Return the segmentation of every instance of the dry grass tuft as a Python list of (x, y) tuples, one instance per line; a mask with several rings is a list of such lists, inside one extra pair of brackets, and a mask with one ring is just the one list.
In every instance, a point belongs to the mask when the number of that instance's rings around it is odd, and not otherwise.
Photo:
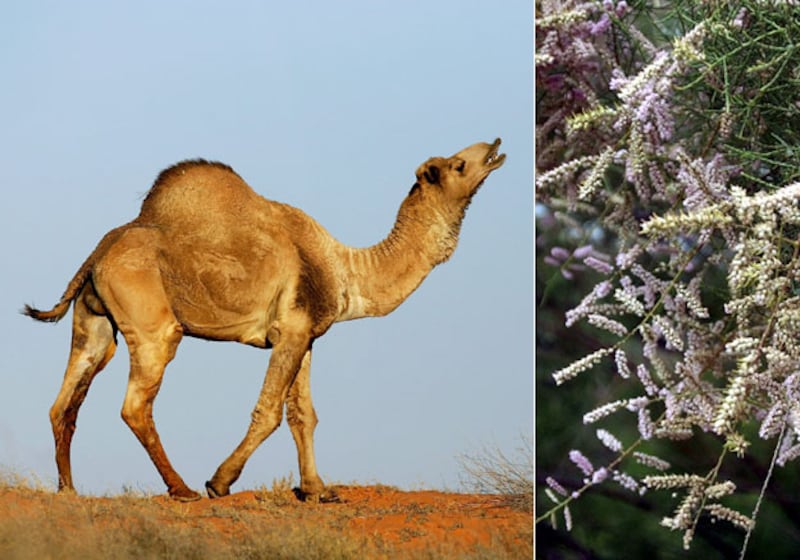
[(463, 454), (458, 459), (467, 478), (461, 482), (470, 491), (486, 494), (495, 494), (501, 497), (504, 503), (516, 509), (533, 513), (533, 448), (531, 438), (523, 436), (513, 458), (508, 458), (498, 447), (484, 447), (475, 454)]
[(273, 480), (271, 488), (263, 486), (256, 490), (256, 499), (265, 507), (269, 509), (278, 509), (294, 504), (298, 501), (294, 489), (295, 486), (293, 474)]
[(21, 474), (8, 467), (0, 465), (0, 490), (12, 488), (18, 490), (24, 490), (45, 492), (49, 492), (55, 490), (55, 484), (47, 482), (34, 473), (30, 473), (26, 475)]

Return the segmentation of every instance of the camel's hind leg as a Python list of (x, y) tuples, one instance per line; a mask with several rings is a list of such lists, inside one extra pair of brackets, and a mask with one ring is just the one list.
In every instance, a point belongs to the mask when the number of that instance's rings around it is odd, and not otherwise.
[(325, 502), (337, 501), (336, 494), (330, 491), (326, 491), (325, 486), (317, 471), (314, 452), (313, 435), (318, 419), (311, 399), (310, 378), (311, 350), (309, 349), (304, 356), (300, 369), (290, 388), (286, 403), (286, 417), (297, 448), (301, 482), (300, 487), (300, 493), (304, 499), (314, 501), (318, 500)]
[(78, 411), (85, 398), (92, 381), (113, 356), (116, 349), (115, 337), (117, 333), (108, 317), (95, 313), (102, 311), (102, 306), (94, 293), (91, 284), (87, 284), (74, 302), (72, 345), (68, 364), (61, 389), (49, 412), (54, 436), (59, 490), (74, 490), (71, 472), (70, 451), (72, 438), (75, 430)]
[(173, 358), (182, 334), (180, 326), (175, 324), (166, 324), (156, 333), (147, 333), (152, 336), (144, 337), (132, 332), (125, 333), (130, 352), (131, 366), (128, 385), (122, 409), (122, 418), (126, 423), (146, 450), (166, 485), (170, 496), (181, 501), (192, 501), (200, 498), (199, 494), (189, 488), (172, 466), (162, 445), (153, 420), (153, 404), (161, 385), (166, 364)]
[(109, 250), (99, 268), (96, 284), (97, 289), (128, 345), (130, 357), (130, 371), (128, 385), (121, 414), (123, 419), (146, 450), (168, 488), (171, 497), (185, 501), (199, 499), (200, 495), (189, 488), (172, 466), (162, 445), (153, 420), (153, 404), (161, 385), (165, 368), (174, 356), (182, 336), (182, 328), (173, 313), (163, 283), (157, 260), (157, 233), (147, 229), (131, 229)]

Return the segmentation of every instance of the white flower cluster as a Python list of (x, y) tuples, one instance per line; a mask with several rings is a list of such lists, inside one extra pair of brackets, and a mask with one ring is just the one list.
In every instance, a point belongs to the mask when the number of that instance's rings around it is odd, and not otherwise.
[(685, 550), (689, 549), (693, 538), (696, 524), (695, 521), (702, 503), (704, 494), (703, 487), (704, 483), (699, 483), (690, 487), (685, 497), (675, 511), (673, 517), (664, 517), (661, 522), (661, 525), (672, 530), (681, 530), (684, 532), (683, 541), (683, 546)]
[(649, 488), (658, 489), (668, 489), (684, 487), (691, 487), (705, 484), (705, 479), (697, 475), (684, 474), (678, 475), (660, 475), (648, 476), (643, 479), (643, 483)]
[(587, 316), (587, 322), (596, 327), (607, 331), (621, 337), (626, 335), (629, 332), (627, 327), (618, 321), (609, 318), (604, 315), (593, 313)]
[(712, 518), (724, 520), (729, 522), (743, 530), (748, 530), (752, 528), (754, 524), (753, 519), (737, 511), (719, 504), (707, 504), (704, 509), (710, 513)]
[(629, 406), (629, 400), (618, 400), (613, 402), (607, 403), (595, 409), (588, 413), (584, 414), (583, 419), (583, 424), (592, 424), (616, 411)]
[[(713, 428), (715, 432), (721, 435), (725, 435), (735, 430), (735, 426), (741, 418), (740, 417), (745, 405), (746, 387), (746, 373), (743, 372), (734, 376), (727, 389), (725, 395), (714, 420)], [(743, 369), (747, 369), (749, 362), (741, 361)]]
[(612, 451), (617, 452), (621, 451), (623, 448), (622, 443), (611, 433), (604, 429), (598, 429), (596, 432), (597, 437), (606, 447)]
[(701, 209), (693, 212), (660, 216), (655, 216), (642, 224), (641, 233), (646, 236), (673, 235), (678, 233), (695, 232), (729, 226), (733, 221), (733, 217), (725, 211), (724, 204)]
[(623, 349), (618, 349), (615, 353), (615, 362), (617, 369), (618, 374), (624, 379), (629, 379), (631, 374), (626, 354)]
[(575, 175), (580, 171), (595, 165), (600, 156), (591, 155), (577, 158), (547, 172), (537, 175), (536, 182), (537, 190), (542, 191), (552, 186), (559, 187), (572, 180)]
[(638, 451), (633, 453), (633, 455), (637, 462), (645, 466), (653, 468), (660, 471), (664, 471), (670, 468), (670, 463), (658, 457)]
[(578, 113), (567, 118), (567, 130), (568, 134), (573, 134), (585, 130), (602, 122), (616, 117), (616, 110), (608, 106), (601, 105), (591, 109)]
[(672, 517), (663, 518), (661, 524), (673, 530), (680, 530), (684, 532), (683, 541), (684, 548), (688, 549), (693, 537), (697, 521), (702, 512), (706, 512), (714, 519), (726, 520), (740, 528), (746, 530), (752, 526), (753, 522), (748, 516), (718, 503), (709, 503), (729, 495), (735, 491), (736, 487), (733, 482), (727, 481), (711, 483), (709, 478), (696, 475), (684, 474), (680, 475), (660, 475), (644, 477), (643, 482), (646, 487), (660, 490), (682, 488), (688, 489), (686, 495), (676, 509)]
[(607, 169), (614, 159), (614, 151), (613, 147), (607, 147), (597, 158), (588, 176), (582, 182), (579, 187), (578, 198), (582, 200), (589, 199), (602, 185), (604, 176)]
[(558, 371), (553, 374), (553, 378), (558, 386), (566, 381), (575, 377), (584, 371), (590, 369), (599, 363), (604, 357), (612, 352), (613, 348), (602, 348), (594, 352)]
[(597, 310), (596, 304), (610, 293), (612, 287), (611, 283), (607, 281), (603, 281), (596, 285), (590, 293), (584, 297), (579, 305), (566, 313), (565, 319), (568, 327)]
[(568, 11), (559, 11), (551, 15), (539, 18), (536, 19), (536, 26), (541, 29), (559, 28), (566, 25), (578, 23), (586, 20), (590, 15), (587, 9), (579, 9), (581, 8)]

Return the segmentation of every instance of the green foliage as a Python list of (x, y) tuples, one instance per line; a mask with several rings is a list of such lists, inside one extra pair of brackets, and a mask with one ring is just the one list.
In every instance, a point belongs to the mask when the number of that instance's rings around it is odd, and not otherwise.
[[(671, 17), (683, 27), (691, 26), (704, 19), (709, 23), (703, 50), (705, 57), (679, 91), (699, 112), (691, 111), (686, 122), (687, 130), (694, 130), (710, 123), (717, 125), (700, 134), (705, 142), (704, 150), (718, 149), (741, 166), (738, 182), (750, 190), (771, 189), (797, 181), (800, 177), (800, 106), (797, 101), (797, 90), (800, 85), (800, 67), (797, 63), (800, 46), (800, 12), (790, 3), (766, 3), (753, 0), (717, 3), (712, 9), (697, 2), (675, 1)], [(697, 99), (705, 99), (705, 106), (697, 107)]]

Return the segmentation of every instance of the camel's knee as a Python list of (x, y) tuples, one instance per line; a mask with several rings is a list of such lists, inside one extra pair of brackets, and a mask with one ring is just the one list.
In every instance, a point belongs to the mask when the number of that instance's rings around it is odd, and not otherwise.
[(257, 406), (251, 414), (251, 423), (250, 430), (259, 441), (263, 441), (280, 426), (282, 419), (282, 412), (281, 407), (269, 406), (271, 407), (259, 407)]
[(58, 400), (50, 407), (49, 414), (51, 424), (54, 430), (59, 429), (63, 426), (65, 417), (65, 409)]
[(157, 391), (157, 386), (149, 389), (134, 388), (130, 385), (122, 406), (121, 413), (121, 417), (131, 430), (138, 435), (148, 429), (152, 421), (152, 402)]
[(138, 407), (128, 404), (127, 400), (123, 405), (120, 416), (125, 423), (133, 432), (137, 434), (143, 430), (146, 423), (144, 410), (143, 407)]
[(148, 448), (157, 441), (158, 437), (155, 431), (150, 411), (148, 407), (132, 407), (123, 405), (121, 416), (123, 420), (139, 441), (143, 445)]
[(62, 423), (63, 413), (61, 407), (57, 406), (57, 402), (51, 406), (49, 412), (49, 416), (51, 424), (54, 430)]
[(50, 409), (49, 414), (52, 430), (57, 442), (64, 438), (63, 437), (65, 433), (72, 434), (75, 428), (75, 418), (72, 418), (72, 422), (68, 417), (67, 412), (63, 406), (57, 401)]
[(114, 352), (112, 345), (108, 349), (104, 358), (100, 359), (100, 354), (92, 356), (82, 354), (71, 359), (58, 395), (50, 410), (50, 422), (54, 430), (60, 430), (65, 426), (74, 428), (79, 409), (85, 398), (93, 379), (100, 371), (107, 360)]

